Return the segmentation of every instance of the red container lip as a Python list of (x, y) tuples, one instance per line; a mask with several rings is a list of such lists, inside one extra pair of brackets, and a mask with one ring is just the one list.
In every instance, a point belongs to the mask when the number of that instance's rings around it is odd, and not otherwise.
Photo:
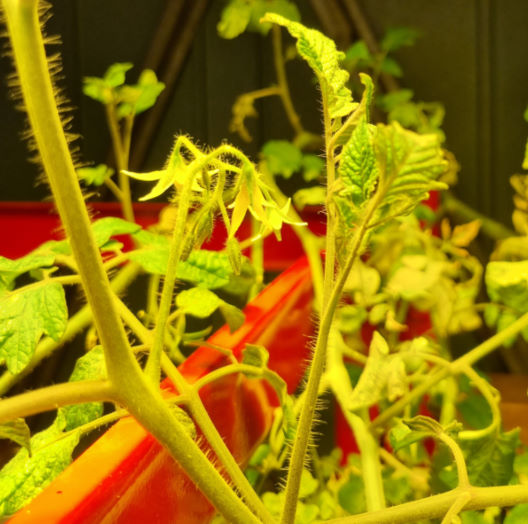
[[(212, 507), (162, 447), (132, 417), (126, 417), (112, 427), (26, 507), (13, 516), (9, 524), (33, 524), (37, 522), (71, 524), (111, 523), (118, 524), (162, 523), (184, 522), (188, 524), (206, 523), (213, 513)], [(307, 353), (306, 344), (311, 324), (312, 289), (309, 266), (303, 257), (263, 290), (246, 308), (246, 322), (239, 330), (230, 334), (227, 327), (222, 328), (210, 338), (211, 344), (231, 348), (237, 357), (247, 342), (263, 344), (268, 347), (270, 358), (269, 365), (284, 376), (289, 390), (293, 391), (300, 381)], [(201, 391), (203, 401), (226, 442), (240, 463), (246, 462), (254, 449), (269, 430), (276, 399), (261, 381), (233, 376)], [(223, 363), (225, 356), (210, 347), (201, 347), (180, 366), (181, 372), (192, 382)]]

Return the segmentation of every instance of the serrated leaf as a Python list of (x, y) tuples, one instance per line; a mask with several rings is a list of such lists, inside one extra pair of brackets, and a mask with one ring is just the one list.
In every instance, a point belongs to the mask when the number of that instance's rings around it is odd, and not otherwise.
[(496, 434), (493, 433), (481, 439), (477, 440), (461, 441), (460, 443), (465, 455), (469, 478), (472, 485), (485, 487), (490, 486), (504, 485), (508, 483), (512, 476), (513, 472), (513, 467), (516, 451), (520, 443), (519, 436), (519, 428), (506, 433), (500, 432)]
[(66, 327), (68, 315), (64, 291), (61, 285), (55, 281), (42, 284), (24, 288), (20, 291), (4, 295), (0, 300), (0, 360), (5, 362), (10, 372), (14, 374), (18, 373), (24, 369), (31, 359), (37, 344), (43, 334), (47, 334), (54, 340), (59, 341)]
[(225, 253), (203, 250), (195, 250), (190, 255), (188, 259), (179, 263), (176, 274), (177, 278), (183, 280), (211, 289), (217, 289), (224, 286), (229, 283), (230, 277), (232, 270), (228, 255)]
[(227, 39), (232, 39), (243, 33), (246, 29), (249, 23), (251, 16), (251, 5), (244, 0), (231, 0), (224, 8), (221, 13), (220, 20), (217, 25), (217, 30), (220, 37)]
[(0, 515), (11, 515), (25, 505), (49, 484), (71, 461), (71, 455), (79, 440), (79, 435), (75, 433), (65, 438), (57, 440), (62, 434), (62, 429), (60, 424), (56, 422), (47, 429), (36, 434), (31, 439), (30, 444), (33, 454), (30, 458), (27, 449), (21, 449), (3, 468), (0, 472)]
[(299, 171), (302, 165), (303, 157), (300, 149), (290, 142), (283, 140), (272, 140), (265, 143), (261, 151), (270, 172), (275, 175), (280, 175), (286, 178), (290, 178), (293, 173)]
[(407, 476), (395, 475), (391, 473), (387, 470), (383, 470), (383, 489), (386, 500), (392, 506), (411, 500), (413, 493), (413, 489), (409, 479)]
[(190, 289), (181, 291), (176, 298), (177, 307), (182, 309), (184, 313), (191, 315), (198, 318), (207, 318), (217, 310), (223, 301), (214, 293), (206, 288), (199, 287), (195, 287)]
[(338, 170), (338, 174), (345, 187), (346, 195), (350, 197), (354, 205), (358, 206), (367, 200), (375, 189), (377, 178), (377, 172), (373, 144), (372, 133), (367, 122), (366, 118), (363, 118), (353, 132), (349, 140), (343, 148), (341, 161)]
[(0, 424), (0, 439), (8, 439), (16, 443), (30, 452), (30, 430), (23, 418), (19, 418)]
[[(106, 378), (106, 368), (103, 348), (100, 346), (96, 346), (77, 360), (73, 371), (69, 379), (70, 382), (86, 380), (97, 380)], [(64, 418), (64, 431), (69, 431), (98, 418), (103, 414), (103, 402), (93, 402), (89, 403), (77, 404), (63, 407), (59, 409), (59, 416)]]
[(348, 72), (342, 69), (339, 64), (345, 57), (344, 53), (338, 51), (334, 42), (318, 31), (307, 28), (299, 23), (290, 21), (280, 15), (268, 13), (262, 21), (278, 24), (286, 28), (293, 37), (297, 39), (297, 49), (299, 53), (308, 63), (316, 75), (321, 86), (322, 94), (326, 101), (330, 117), (335, 118), (347, 116), (354, 108), (351, 92), (346, 86), (349, 76)]

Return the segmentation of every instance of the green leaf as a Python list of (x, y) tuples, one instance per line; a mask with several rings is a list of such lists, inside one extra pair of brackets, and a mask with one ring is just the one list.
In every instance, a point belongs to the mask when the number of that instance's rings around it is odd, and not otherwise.
[(98, 164), (97, 166), (89, 167), (84, 167), (76, 169), (77, 174), (80, 180), (81, 180), (87, 184), (90, 185), (100, 186), (104, 184), (106, 180), (114, 174), (114, 170), (110, 168), (105, 164)]
[(386, 500), (391, 506), (400, 504), (408, 501), (412, 499), (413, 491), (409, 478), (405, 476), (395, 474), (384, 468), (383, 473), (383, 489)]
[(447, 167), (447, 163), (444, 159), (438, 136), (434, 134), (421, 135), (404, 129), (395, 121), (388, 125), (378, 124), (374, 147), (380, 180), (384, 193), (381, 214), (409, 214), (421, 200), (427, 198), (429, 191), (446, 189), (447, 185), (434, 179), (444, 173)]
[(484, 516), (482, 512), (474, 511), (464, 511), (459, 514), (461, 520), (461, 524), (489, 524), (489, 522)]
[[(69, 379), (70, 382), (86, 380), (97, 380), (106, 378), (106, 368), (103, 348), (100, 346), (96, 346), (77, 360), (73, 371)], [(69, 431), (98, 418), (103, 415), (103, 402), (93, 402), (89, 403), (77, 404), (63, 407), (59, 409), (59, 416), (64, 417), (64, 431)]]
[(400, 89), (383, 95), (378, 95), (376, 102), (379, 107), (385, 112), (389, 112), (393, 110), (398, 106), (412, 100), (414, 93), (411, 89)]
[(489, 426), (492, 421), (492, 416), (491, 409), (485, 398), (481, 395), (474, 392), (470, 392), (465, 399), (457, 403), (457, 408), (466, 423), (474, 429), (481, 429)]
[(346, 189), (340, 193), (349, 196), (355, 205), (360, 205), (368, 199), (374, 190), (376, 185), (378, 175), (375, 158), (374, 151), (372, 130), (364, 117), (353, 132), (349, 140), (343, 148), (341, 161), (338, 170), (338, 174)]
[(244, 0), (231, 0), (224, 8), (221, 13), (220, 20), (217, 25), (217, 30), (220, 37), (227, 39), (232, 39), (243, 33), (246, 29), (249, 23), (251, 16), (251, 5)]
[(297, 208), (302, 210), (305, 206), (318, 206), (324, 204), (326, 197), (326, 189), (321, 186), (315, 186), (313, 187), (301, 189), (296, 192), (293, 197), (294, 203)]
[(505, 305), (521, 313), (528, 311), (528, 261), (524, 261), (514, 262), (492, 261), (487, 266), (485, 276), (485, 281), (488, 294), (491, 300)]
[(381, 62), (380, 69), (381, 72), (391, 75), (395, 77), (401, 77), (403, 74), (401, 67), (396, 60), (391, 57), (384, 57), (383, 61)]
[(23, 418), (18, 418), (1, 424), (0, 425), (0, 439), (8, 439), (27, 449), (30, 453), (30, 430)]
[(420, 35), (420, 32), (412, 28), (406, 27), (399, 27), (397, 28), (391, 28), (387, 30), (381, 42), (381, 49), (385, 52), (391, 52), (405, 46), (412, 46)]
[(269, 354), (265, 347), (260, 345), (251, 344), (247, 343), (245, 347), (242, 351), (242, 363), (248, 365), (254, 366), (260, 368), (266, 367), (269, 359)]
[(95, 239), (97, 247), (102, 247), (109, 241), (111, 237), (118, 235), (133, 234), (139, 231), (142, 228), (138, 224), (132, 223), (117, 217), (106, 217), (97, 220), (92, 223), (92, 229)]
[(123, 86), (119, 91), (119, 97), (121, 101), (117, 109), (117, 114), (118, 118), (122, 118), (126, 116), (139, 114), (152, 107), (155, 103), (158, 97), (165, 88), (165, 84), (158, 81), (155, 72), (149, 69), (145, 69), (141, 73), (137, 84), (129, 86)]
[(286, 28), (293, 37), (297, 39), (297, 49), (299, 53), (308, 63), (317, 76), (321, 89), (323, 98), (328, 108), (329, 116), (333, 119), (346, 116), (356, 107), (352, 100), (351, 92), (346, 86), (349, 76), (348, 72), (342, 69), (339, 64), (345, 57), (344, 53), (337, 50), (334, 42), (316, 30), (309, 29), (299, 23), (290, 21), (280, 15), (268, 14), (262, 19), (267, 22), (275, 23)]
[(54, 254), (47, 254), (34, 252), (14, 260), (0, 256), (0, 295), (6, 290), (11, 289), (14, 282), (18, 276), (31, 271), (45, 267), (49, 267), (53, 265), (55, 258)]
[(431, 435), (429, 431), (416, 431), (409, 428), (409, 426), (402, 421), (400, 421), (389, 431), (389, 439), (392, 447), (395, 452), (401, 449), (417, 442)]
[(508, 513), (505, 519), (503, 524), (525, 524), (528, 520), (528, 504), (520, 504), (511, 509)]
[(508, 484), (513, 474), (513, 467), (516, 451), (520, 443), (519, 436), (519, 428), (505, 433), (501, 432), (489, 435), (479, 440), (461, 441), (460, 444), (465, 454), (469, 478), (472, 485), (485, 487)]
[(528, 475), (528, 450), (525, 449), (523, 453), (517, 454), (514, 460), (514, 472), (518, 475)]
[(200, 287), (195, 287), (190, 289), (181, 291), (178, 295), (176, 301), (177, 306), (183, 310), (186, 313), (198, 318), (208, 318), (213, 312), (217, 310), (223, 301), (214, 293), (207, 289)]
[(339, 504), (351, 515), (366, 512), (365, 490), (362, 478), (351, 474), (347, 481), (343, 484), (339, 490), (338, 495)]
[(209, 289), (217, 289), (229, 283), (230, 277), (232, 270), (228, 255), (225, 253), (203, 250), (194, 250), (190, 255), (187, 260), (180, 262), (177, 268), (176, 275), (178, 279), (184, 280)]
[(270, 172), (274, 175), (280, 175), (286, 178), (290, 178), (293, 173), (301, 169), (303, 158), (301, 150), (290, 142), (283, 140), (272, 140), (265, 143), (261, 151)]
[(299, 498), (303, 499), (311, 495), (317, 490), (318, 486), (318, 482), (311, 474), (307, 469), (303, 469), (301, 477), (301, 480), (299, 492)]
[(306, 182), (310, 182), (317, 179), (324, 173), (325, 167), (325, 163), (323, 159), (319, 156), (311, 154), (308, 154), (303, 156), (302, 162), (303, 178)]
[(347, 61), (356, 62), (363, 61), (368, 63), (372, 62), (372, 57), (365, 42), (362, 40), (358, 40), (348, 48), (345, 54), (345, 60)]
[(0, 299), (0, 360), (5, 362), (10, 372), (14, 374), (18, 373), (24, 369), (31, 359), (37, 344), (43, 334), (47, 334), (54, 340), (59, 341), (66, 327), (68, 315), (63, 287), (54, 281), (41, 284), (27, 287), (16, 292), (5, 295)]
[(219, 309), (224, 319), (228, 325), (231, 333), (240, 328), (245, 322), (245, 317), (244, 313), (240, 309), (233, 305), (223, 301), (220, 305)]
[(351, 395), (348, 399), (344, 408), (353, 411), (376, 404), (383, 396), (383, 392), (387, 384), (387, 381), (390, 371), (389, 361), (394, 359), (389, 354), (389, 350), (386, 340), (375, 330), (369, 349), (369, 356), (360, 378)]
[(58, 418), (49, 428), (34, 435), (31, 439), (30, 444), (33, 454), (29, 456), (27, 449), (21, 449), (3, 468), (0, 472), (0, 515), (11, 515), (25, 505), (49, 484), (71, 461), (71, 455), (79, 440), (79, 435), (75, 433), (65, 438), (57, 440), (62, 434), (62, 428)]
[(140, 248), (129, 253), (130, 260), (139, 264), (147, 273), (164, 275), (167, 269), (169, 254), (169, 241), (166, 236), (141, 230), (133, 234), (134, 239), (140, 244)]
[(248, 30), (259, 33), (263, 35), (267, 34), (271, 28), (271, 24), (263, 22), (262, 19), (266, 13), (274, 13), (292, 21), (299, 22), (301, 18), (299, 11), (295, 3), (290, 0), (252, 0), (251, 18), (248, 26)]
[(125, 81), (125, 74), (133, 67), (132, 63), (127, 62), (125, 63), (116, 63), (111, 65), (106, 71), (103, 79), (108, 86), (113, 87), (117, 87), (123, 85)]

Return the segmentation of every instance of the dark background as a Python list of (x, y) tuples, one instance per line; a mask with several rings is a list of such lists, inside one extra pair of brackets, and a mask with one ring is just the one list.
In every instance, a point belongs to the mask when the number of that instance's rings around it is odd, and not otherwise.
[[(528, 1), (517, 0), (357, 0), (375, 34), (379, 39), (387, 28), (404, 25), (419, 29), (423, 35), (415, 46), (397, 52), (396, 57), (405, 71), (401, 86), (413, 88), (418, 100), (442, 102), (446, 108), (445, 129), (448, 148), (454, 152), (462, 168), (455, 192), (462, 200), (510, 226), (511, 193), (507, 177), (520, 170), (528, 128), (522, 117), (528, 102), (528, 71), (525, 60), (528, 43)], [(249, 33), (228, 42), (217, 36), (216, 27), (224, 0), (210, 0), (193, 35), (192, 42), (142, 168), (147, 169), (159, 168), (170, 151), (174, 133), (185, 132), (203, 143), (216, 145), (224, 139), (240, 144), (236, 137), (228, 132), (232, 103), (241, 92), (269, 85), (273, 80), (269, 38)], [(161, 0), (52, 0), (53, 16), (47, 26), (49, 34), (62, 34), (63, 78), (61, 82), (74, 107), (74, 130), (83, 136), (78, 142), (83, 161), (108, 162), (109, 140), (102, 107), (81, 94), (82, 77), (88, 75), (101, 76), (112, 62), (130, 61), (138, 66), (128, 74), (134, 81), (145, 61), (153, 39), (157, 37), (166, 2)], [(14, 110), (5, 79), (12, 67), (9, 58), (2, 57), (0, 65), (0, 200), (42, 200), (48, 194), (47, 187), (34, 184), (38, 167), (27, 162), (27, 149), (18, 137), (24, 126), (22, 114)], [(320, 126), (319, 104), (308, 68), (299, 60), (288, 64), (295, 102), (306, 127), (315, 132)], [(290, 138), (291, 134), (277, 99), (257, 104), (261, 118), (252, 124), (255, 141), (242, 147), (253, 156), (262, 140), (274, 137)], [(296, 0), (306, 25), (321, 27), (310, 0)], [(182, 21), (196, 0), (166, 0), (182, 4)], [(353, 29), (340, 32), (342, 45), (355, 34)]]

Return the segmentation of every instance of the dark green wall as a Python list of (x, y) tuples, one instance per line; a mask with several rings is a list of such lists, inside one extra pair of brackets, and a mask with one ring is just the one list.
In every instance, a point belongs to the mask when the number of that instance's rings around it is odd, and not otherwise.
[[(528, 42), (528, 2), (524, 0), (361, 0), (361, 4), (375, 33), (381, 36), (387, 27), (405, 25), (417, 28), (424, 34), (415, 47), (400, 51), (397, 56), (406, 74), (401, 84), (414, 90), (419, 99), (442, 101), (446, 107), (445, 128), (448, 146), (456, 155), (462, 167), (456, 192), (465, 201), (509, 225), (512, 199), (507, 177), (520, 169), (528, 126), (521, 117), (528, 102), (528, 70), (525, 59)], [(241, 143), (227, 132), (231, 105), (238, 93), (267, 85), (273, 80), (269, 42), (256, 35), (246, 35), (231, 41), (220, 40), (215, 30), (223, 0), (211, 0), (207, 13), (196, 33), (193, 45), (145, 165), (147, 169), (159, 167), (169, 150), (175, 133), (186, 132), (203, 143), (217, 144), (224, 138)], [(112, 61), (127, 61), (142, 64), (164, 8), (165, 0), (53, 0), (54, 16), (47, 27), (50, 34), (63, 34), (64, 87), (75, 108), (75, 129), (85, 137), (79, 143), (84, 160), (103, 162), (108, 158), (108, 140), (102, 108), (79, 93), (83, 75), (100, 75)], [(8, 58), (1, 58), (0, 66), (0, 200), (40, 200), (47, 194), (46, 188), (34, 186), (35, 167), (26, 162), (25, 146), (19, 144), (18, 134), (24, 127), (21, 115), (15, 112), (7, 98), (5, 72), (11, 69)], [(307, 127), (316, 131), (320, 126), (319, 106), (309, 71), (300, 61), (289, 64), (295, 101)], [(253, 155), (260, 140), (272, 137), (289, 137), (289, 128), (276, 101), (259, 103), (260, 120), (251, 125), (256, 140), (243, 148)], [(318, 22), (308, 0), (297, 0), (306, 24), (316, 26)]]

